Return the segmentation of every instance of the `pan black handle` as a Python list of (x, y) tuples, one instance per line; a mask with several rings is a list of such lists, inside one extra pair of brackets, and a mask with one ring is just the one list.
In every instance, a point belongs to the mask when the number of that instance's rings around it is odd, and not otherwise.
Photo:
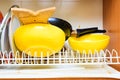
[(79, 37), (86, 34), (93, 33), (105, 33), (107, 31), (105, 30), (98, 30), (98, 28), (96, 27), (92, 28), (83, 29), (79, 29), (75, 30), (77, 31), (77, 37)]

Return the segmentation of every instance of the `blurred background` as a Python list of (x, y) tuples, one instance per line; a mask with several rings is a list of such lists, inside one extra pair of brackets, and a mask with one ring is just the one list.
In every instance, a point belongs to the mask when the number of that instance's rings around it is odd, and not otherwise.
[(102, 0), (0, 0), (0, 10), (3, 15), (4, 16), (7, 12), (10, 7), (15, 4), (18, 5), (23, 8), (27, 8), (35, 11), (41, 9), (50, 7), (55, 6), (57, 8), (56, 11), (53, 16), (56, 17), (61, 18), (68, 21), (69, 22), (70, 22), (73, 27), (73, 29), (79, 28), (77, 27), (80, 26), (81, 28), (90, 27), (96, 27), (103, 28), (103, 20), (102, 16), (103, 18)]

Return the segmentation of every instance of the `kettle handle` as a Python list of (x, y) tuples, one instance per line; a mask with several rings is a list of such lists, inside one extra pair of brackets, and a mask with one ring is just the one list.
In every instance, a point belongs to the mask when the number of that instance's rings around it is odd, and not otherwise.
[(5, 25), (6, 26), (7, 25), (7, 21), (9, 21), (11, 16), (11, 8), (15, 7), (19, 8), (19, 6), (17, 5), (12, 5), (9, 9), (7, 13), (3, 19), (3, 20), (0, 27), (0, 33), (1, 33)]

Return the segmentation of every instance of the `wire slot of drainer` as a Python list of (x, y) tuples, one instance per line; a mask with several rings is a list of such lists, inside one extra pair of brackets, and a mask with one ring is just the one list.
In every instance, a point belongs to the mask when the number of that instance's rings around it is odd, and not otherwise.
[[(71, 49), (65, 50), (63, 48), (63, 50), (57, 53), (50, 56), (49, 55), (48, 51), (47, 53), (47, 57), (35, 57), (28, 56), (29, 54), (29, 52), (27, 56), (24, 51), (22, 52), (17, 51), (16, 54), (17, 57), (15, 57), (12, 51), (9, 52), (5, 51), (0, 53), (0, 63), (3, 64), (67, 64), (65, 63), (70, 64), (95, 64), (99, 63), (110, 64), (120, 64), (120, 58), (117, 51), (114, 49), (111, 50), (111, 51), (107, 49), (105, 50), (100, 50), (99, 53), (96, 49), (93, 54), (91, 50), (88, 51), (88, 53), (87, 55), (85, 50), (84, 49), (82, 53), (78, 52), (80, 51), (76, 51), (70, 50)], [(36, 56), (37, 53), (34, 53), (34, 56)], [(42, 51), (41, 54), (40, 52), (41, 56), (43, 55)]]

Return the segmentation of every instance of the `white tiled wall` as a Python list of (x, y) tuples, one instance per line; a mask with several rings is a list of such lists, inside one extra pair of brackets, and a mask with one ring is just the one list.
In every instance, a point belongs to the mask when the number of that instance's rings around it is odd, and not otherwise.
[(32, 9), (32, 10), (36, 10), (45, 8), (49, 7), (56, 6), (56, 11), (53, 16), (56, 17), (58, 17), (64, 19), (68, 21), (72, 24), (74, 30), (75, 29), (76, 29), (80, 24), (81, 28), (87, 27), (91, 27), (98, 26), (100, 28), (102, 28), (102, 0), (0, 0), (0, 12), (1, 10), (4, 15), (5, 15), (5, 14), (11, 5), (16, 4), (20, 6), (20, 7)]

